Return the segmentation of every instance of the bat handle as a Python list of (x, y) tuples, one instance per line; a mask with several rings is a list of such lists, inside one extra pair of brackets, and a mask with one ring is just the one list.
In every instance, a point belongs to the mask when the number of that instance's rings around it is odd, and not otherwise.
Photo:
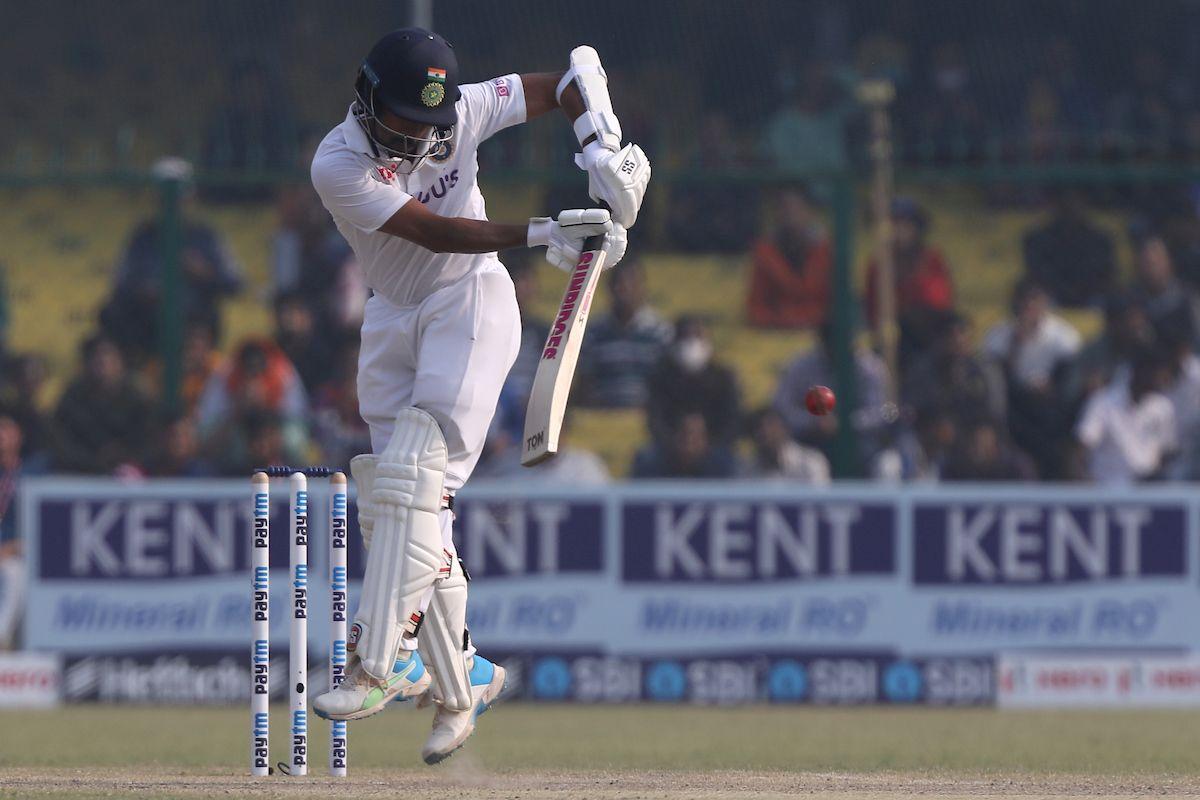
[[(586, 238), (582, 246), (584, 251), (599, 249), (603, 243), (603, 234)], [(599, 201), (597, 207), (611, 211), (611, 208), (607, 202), (603, 201)]]

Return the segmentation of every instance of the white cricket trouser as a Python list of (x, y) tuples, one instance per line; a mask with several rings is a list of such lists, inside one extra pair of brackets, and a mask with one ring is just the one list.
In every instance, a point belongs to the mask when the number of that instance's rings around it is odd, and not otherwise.
[(493, 259), (476, 271), (434, 293), (417, 305), (398, 308), (377, 294), (369, 298), (365, 310), (359, 361), (358, 388), (361, 415), (370, 427), (373, 453), (381, 454), (391, 437), (399, 410), (415, 406), (430, 413), (441, 426), (449, 450), (445, 489), (454, 493), (464, 484), (478, 462), (505, 378), (516, 357), (520, 341), (520, 319), (512, 281), (502, 263)]

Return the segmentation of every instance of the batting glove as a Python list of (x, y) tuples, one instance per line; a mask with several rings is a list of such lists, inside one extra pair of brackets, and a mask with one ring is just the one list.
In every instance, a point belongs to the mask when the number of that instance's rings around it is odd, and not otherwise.
[[(543, 246), (547, 248), (545, 256), (550, 263), (565, 271), (573, 270), (580, 257), (584, 240), (592, 236), (612, 234), (614, 227), (609, 210), (603, 209), (574, 209), (561, 211), (557, 220), (548, 217), (530, 218), (526, 242), (529, 247)], [(621, 255), (625, 251), (622, 244)]]

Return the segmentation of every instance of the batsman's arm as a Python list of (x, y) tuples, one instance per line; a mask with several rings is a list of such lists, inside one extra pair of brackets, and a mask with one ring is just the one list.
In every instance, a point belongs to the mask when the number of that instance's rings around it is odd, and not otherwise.
[(439, 253), (484, 253), (527, 246), (528, 229), (526, 225), (501, 223), (457, 217), (442, 217), (432, 212), (419, 202), (408, 201), (380, 227), (381, 231), (413, 242), (429, 250)]
[(571, 124), (582, 151), (575, 157), (575, 164), (589, 174), (588, 192), (592, 199), (607, 206), (611, 211), (613, 220), (627, 228), (634, 224), (643, 201), (651, 173), (650, 161), (640, 147), (632, 142), (622, 146), (622, 130), (610, 98), (607, 75), (594, 48), (584, 45), (571, 50), (569, 70), (559, 73), (533, 73), (521, 75), (527, 121), (560, 106)]
[(483, 253), (518, 247), (546, 247), (546, 259), (563, 270), (573, 269), (588, 238), (596, 235), (602, 243), (608, 236), (605, 246), (614, 265), (623, 256), (626, 244), (624, 229), (614, 225), (606, 209), (577, 209), (561, 211), (557, 219), (546, 217), (532, 218), (526, 226), (454, 217), (442, 217), (409, 200), (379, 228), (382, 232), (403, 238), (435, 252), (444, 253)]
[[(565, 72), (528, 73), (520, 75), (525, 96), (527, 121), (533, 119), (561, 107), (565, 115), (572, 124), (587, 111), (578, 87), (569, 84), (564, 90), (560, 101), (556, 96), (556, 89)], [(595, 140), (594, 134), (587, 137), (584, 144)]]

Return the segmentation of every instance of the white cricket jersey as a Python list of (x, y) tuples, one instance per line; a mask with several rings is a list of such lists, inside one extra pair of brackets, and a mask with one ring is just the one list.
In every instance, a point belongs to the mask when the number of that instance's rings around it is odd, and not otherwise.
[(393, 304), (402, 307), (417, 304), (437, 290), (456, 281), (496, 258), (495, 253), (473, 254), (436, 253), (407, 240), (377, 230), (408, 201), (419, 201), (440, 216), (487, 220), (484, 200), (477, 183), (477, 146), (499, 130), (526, 121), (526, 108), (522, 82), (516, 73), (485, 82), (460, 86), (461, 96), (455, 105), (458, 117), (449, 153), (437, 160), (430, 156), (418, 170), (407, 176), (393, 172), (394, 162), (372, 156), (372, 145), (351, 113), (322, 140), (311, 165), (312, 183), (362, 267), (368, 287)]

